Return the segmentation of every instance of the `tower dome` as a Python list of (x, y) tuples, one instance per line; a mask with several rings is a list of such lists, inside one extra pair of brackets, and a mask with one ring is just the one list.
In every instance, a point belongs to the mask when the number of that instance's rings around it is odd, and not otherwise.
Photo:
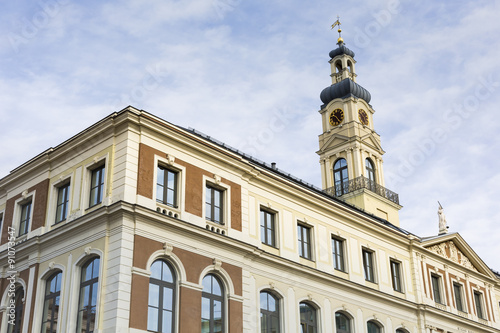
[(321, 92), (320, 97), (321, 101), (325, 104), (322, 105), (325, 106), (333, 100), (339, 98), (346, 98), (351, 96), (362, 99), (367, 103), (369, 103), (371, 99), (370, 92), (355, 82), (356, 73), (355, 75), (353, 63), (355, 63), (354, 57), (355, 55), (353, 51), (346, 47), (342, 40), (339, 37), (338, 47), (329, 52), (330, 60), (329, 62), (332, 64), (332, 85), (326, 88)]

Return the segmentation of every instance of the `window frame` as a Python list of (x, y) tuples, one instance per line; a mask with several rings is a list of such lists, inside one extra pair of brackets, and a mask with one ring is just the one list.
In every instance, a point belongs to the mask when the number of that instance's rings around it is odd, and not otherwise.
[(366, 326), (367, 324), (367, 332), (370, 333), (370, 325), (373, 325), (376, 330), (376, 332), (374, 333), (382, 333), (383, 326), (377, 321), (373, 320), (368, 320)]
[(371, 182), (373, 182), (374, 183), (370, 185), (375, 185), (376, 183), (376, 171), (375, 166), (373, 162), (370, 158), (366, 158), (365, 161), (365, 166), (366, 178)]
[[(56, 186), (56, 204), (55, 215), (54, 224), (57, 224), (66, 221), (68, 217), (68, 215), (70, 211), (70, 200), (71, 186), (71, 182), (69, 181), (65, 181), (59, 185)], [(60, 206), (64, 206), (63, 210), (64, 214), (64, 218), (59, 220), (58, 217), (58, 210)], [(63, 199), (62, 203), (59, 202), (60, 196), (59, 198), (59, 194), (61, 190), (65, 190), (66, 195)]]
[(376, 274), (375, 265), (375, 251), (366, 248), (362, 248), (362, 255), (363, 269), (365, 280), (372, 283), (376, 283), (376, 279), (375, 274)]
[[(179, 207), (179, 190), (180, 172), (178, 169), (166, 166), (162, 163), (157, 163), (156, 174), (156, 202), (163, 204), (170, 207), (178, 209)], [(173, 183), (173, 188), (164, 185), (168, 183), (168, 174), (172, 174), (174, 178)], [(163, 170), (163, 185), (159, 184), (160, 177), (159, 174), (159, 169)], [(169, 191), (173, 193), (173, 203), (168, 203), (168, 195)], [(162, 194), (162, 198), (160, 201), (158, 193), (159, 193), (158, 188), (160, 185), (163, 189)]]
[[(92, 308), (96, 308), (95, 309), (93, 320), (94, 331), (89, 329), (91, 321), (87, 321), (85, 332), (92, 333), (96, 331), (96, 327), (98, 323), (97, 318), (98, 312), (97, 310), (99, 302), (100, 288), (100, 281), (102, 265), (101, 258), (100, 256), (93, 256), (85, 261), (81, 267), (80, 271), (79, 290), (79, 294), (77, 307), (76, 312), (77, 310), (76, 332), (81, 333), (82, 329), (80, 326), (80, 312), (92, 313)], [(83, 307), (88, 309), (81, 309), (80, 304), (81, 300), (84, 295), (84, 291), (87, 286), (91, 286), (89, 288), (88, 298), (90, 302), (90, 306), (84, 305)], [(92, 274), (89, 280), (84, 280), (84, 274), (86, 270), (92, 264)], [(92, 301), (91, 299), (93, 295), (94, 287), (97, 288), (96, 297), (95, 302), (96, 302), (95, 306), (92, 306)], [(97, 276), (93, 277), (94, 266), (97, 259), (98, 261)]]
[[(278, 248), (277, 239), (277, 222), (276, 224), (277, 217), (277, 213), (265, 208), (261, 207), (259, 211), (260, 225), (260, 230), (261, 242), (266, 245), (274, 248)], [(268, 240), (268, 235), (269, 230), (271, 234), (271, 241)], [(270, 221), (268, 221), (268, 217), (270, 217)]]
[[(259, 302), (260, 324), (260, 333), (281, 332), (281, 325), (282, 327), (281, 320), (281, 298), (274, 293), (270, 291), (265, 289), (260, 291), (259, 296)], [(262, 294), (267, 294), (267, 301), (271, 296), (274, 300), (276, 309), (275, 311), (271, 311), (267, 309), (262, 309)], [(276, 331), (272, 331), (273, 327), (272, 326), (272, 320), (267, 321), (268, 324), (265, 330), (262, 329), (262, 320), (265, 318), (271, 318), (269, 319), (275, 318), (278, 326)]]
[[(225, 225), (225, 207), (226, 189), (212, 184), (207, 182), (205, 185), (205, 219), (210, 222), (220, 225)], [(218, 193), (219, 197), (220, 207), (215, 206), (215, 198), (214, 194)], [(219, 221), (215, 220), (215, 208), (218, 208), (219, 212)], [(209, 189), (211, 194), (210, 197), (210, 202), (207, 202), (207, 196)], [(209, 206), (210, 208), (210, 216), (209, 213)]]
[[(163, 332), (163, 317), (162, 312), (165, 311), (164, 305), (164, 293), (166, 288), (171, 290), (172, 303), (171, 304), (171, 310), (165, 310), (171, 313), (172, 322), (171, 323), (171, 332), (175, 332), (177, 319), (177, 278), (177, 274), (173, 266), (169, 262), (161, 258), (156, 260), (150, 265), (150, 271), (154, 264), (158, 262), (161, 263), (161, 272), (163, 276), (163, 263), (167, 266), (172, 276), (172, 282), (168, 282), (161, 277), (160, 279), (155, 278), (150, 275), (148, 287), (148, 309), (147, 326), (147, 330), (153, 332)], [(158, 307), (151, 306), (149, 297), (151, 290), (151, 285), (155, 285), (158, 286)], [(150, 307), (158, 309), (157, 317), (156, 318), (157, 330), (150, 329), (150, 325), (149, 320), (150, 318), (149, 313)]]
[(464, 289), (462, 284), (458, 282), (453, 282), (453, 290), (455, 305), (457, 310), (465, 313), (467, 310), (465, 306), (465, 304), (463, 296), (464, 296), (463, 291)]
[[(313, 243), (312, 234), (312, 226), (307, 225), (303, 223), (297, 223), (297, 233), (298, 247), (298, 251), (299, 257), (312, 261), (313, 261), (313, 251), (312, 247)], [(306, 240), (303, 240), (303, 231), (307, 232), (306, 233)], [(307, 248), (303, 245), (307, 245)]]
[[(318, 333), (319, 327), (318, 323), (319, 323), (318, 316), (319, 318), (318, 310), (312, 303), (305, 301), (303, 301), (299, 303), (299, 306), (299, 331), (304, 332), (310, 332), (309, 328), (312, 327), (313, 329), (313, 333)], [(305, 306), (309, 307), (314, 315), (314, 322), (312, 326), (310, 323), (306, 323), (302, 322), (302, 314), (300, 310), (301, 309), (301, 305), (305, 305)], [(305, 327), (302, 325), (306, 324), (305, 328), (307, 329), (303, 330), (300, 330), (300, 327), (301, 328)]]
[[(33, 199), (34, 198), (30, 197), (26, 199), (19, 203), (19, 220), (18, 227), (19, 229), (17, 233), (19, 238), (20, 237), (26, 235), (30, 232), (31, 222), (32, 222), (33, 208)], [(23, 214), (24, 210), (25, 207), (29, 207), (29, 209), (24, 219), (23, 218), (25, 214)], [(24, 229), (22, 226), (24, 222)]]
[[(346, 313), (342, 311), (336, 311), (335, 314), (334, 319), (335, 317), (335, 333), (352, 333), (353, 331), (353, 321), (351, 316)], [(348, 324), (348, 330), (340, 329), (339, 326), (339, 322), (337, 317), (341, 317), (339, 316), (343, 316)]]
[(402, 271), (402, 266), (401, 262), (391, 258), (390, 263), (391, 277), (393, 290), (402, 293), (404, 292), (403, 284)]
[[(214, 294), (212, 289), (210, 293), (202, 290), (201, 295), (201, 312), (202, 314), (201, 319), (202, 323), (204, 319), (203, 316), (203, 300), (208, 298), (209, 302), (209, 307), (210, 317), (208, 322), (209, 324), (209, 333), (213, 333), (214, 325), (215, 320), (214, 315), (215, 302), (217, 301), (221, 303), (221, 332), (225, 332), (226, 326), (226, 307), (228, 306), (226, 303), (226, 288), (224, 284), (220, 278), (216, 275), (212, 273), (209, 273), (204, 276), (202, 280), (202, 285), (205, 278), (210, 276), (218, 282), (221, 291), (221, 295)], [(213, 288), (213, 284), (211, 284), (211, 288)]]
[[(349, 191), (349, 166), (345, 158), (341, 157), (336, 160), (333, 165), (333, 184), (335, 191), (335, 195), (338, 197), (348, 193)], [(342, 165), (342, 161), (344, 161), (346, 165)], [(337, 173), (339, 176), (339, 180), (337, 180)], [(337, 163), (341, 164), (336, 168)], [(341, 187), (337, 188), (338, 184)], [(345, 174), (346, 177), (344, 177), (344, 170)]]
[[(50, 323), (50, 332), (57, 331), (58, 325), (58, 320), (54, 320), (54, 313), (58, 313), (57, 314), (56, 318), (60, 318), (60, 304), (61, 298), (62, 276), (62, 271), (58, 270), (53, 273), (46, 279), (43, 300), (41, 330), (42, 333), (45, 331), (44, 326), (47, 322)], [(54, 309), (50, 310), (50, 317), (46, 311), (46, 303), (53, 299), (55, 301), (59, 298), (58, 310), (54, 311)], [(51, 284), (54, 279), (56, 279), (56, 283), (55, 287), (60, 289), (53, 292), (48, 288), (51, 288)], [(51, 318), (50, 320), (46, 320), (47, 317)], [(46, 290), (49, 289), (49, 291)]]
[(484, 299), (483, 293), (477, 290), (474, 290), (473, 293), (474, 303), (476, 311), (476, 314), (478, 318), (483, 320), (487, 320), (485, 310), (483, 303)]
[[(89, 209), (95, 207), (99, 205), (103, 202), (105, 196), (106, 186), (106, 164), (107, 163), (103, 162), (89, 169), (89, 181), (90, 185), (89, 188), (88, 207)], [(100, 172), (100, 178), (98, 186), (93, 186), (94, 173)], [(97, 195), (94, 197), (98, 200), (93, 204), (93, 191), (97, 188)]]
[[(343, 272), (347, 272), (346, 267), (345, 244), (346, 240), (342, 238), (332, 235), (331, 238), (332, 253), (332, 257), (333, 265), (334, 269)], [(340, 253), (336, 253), (338, 249)]]
[(435, 273), (431, 273), (431, 282), (432, 294), (435, 302), (442, 305), (446, 305), (442, 302), (444, 301), (442, 293), (442, 279), (441, 275)]

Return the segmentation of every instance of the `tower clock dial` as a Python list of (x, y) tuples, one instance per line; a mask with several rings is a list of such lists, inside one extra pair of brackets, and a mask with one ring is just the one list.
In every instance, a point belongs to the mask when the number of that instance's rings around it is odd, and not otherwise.
[(365, 110), (361, 109), (358, 112), (358, 117), (361, 123), (366, 126), (369, 124), (369, 119), (367, 114)]
[(344, 113), (342, 109), (336, 109), (332, 111), (329, 118), (329, 121), (332, 126), (336, 126), (340, 125), (343, 122), (344, 118)]

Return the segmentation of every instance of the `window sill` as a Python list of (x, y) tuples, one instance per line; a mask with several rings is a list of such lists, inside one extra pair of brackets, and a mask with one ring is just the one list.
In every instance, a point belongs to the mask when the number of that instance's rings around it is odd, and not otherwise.
[(210, 220), (206, 220), (206, 229), (213, 232), (224, 235), (227, 235), (227, 226), (224, 224), (220, 224), (216, 222)]

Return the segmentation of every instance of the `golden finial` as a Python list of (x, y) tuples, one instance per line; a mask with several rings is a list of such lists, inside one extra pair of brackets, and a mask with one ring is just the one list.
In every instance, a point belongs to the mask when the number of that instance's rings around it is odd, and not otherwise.
[(341, 36), (341, 32), (342, 30), (340, 29), (341, 21), (340, 23), (340, 18), (337, 14), (337, 20), (333, 23), (331, 27), (332, 29), (336, 26), (338, 25), (339, 27), (338, 29), (339, 37), (337, 42), (338, 44), (343, 43), (343, 40)]

